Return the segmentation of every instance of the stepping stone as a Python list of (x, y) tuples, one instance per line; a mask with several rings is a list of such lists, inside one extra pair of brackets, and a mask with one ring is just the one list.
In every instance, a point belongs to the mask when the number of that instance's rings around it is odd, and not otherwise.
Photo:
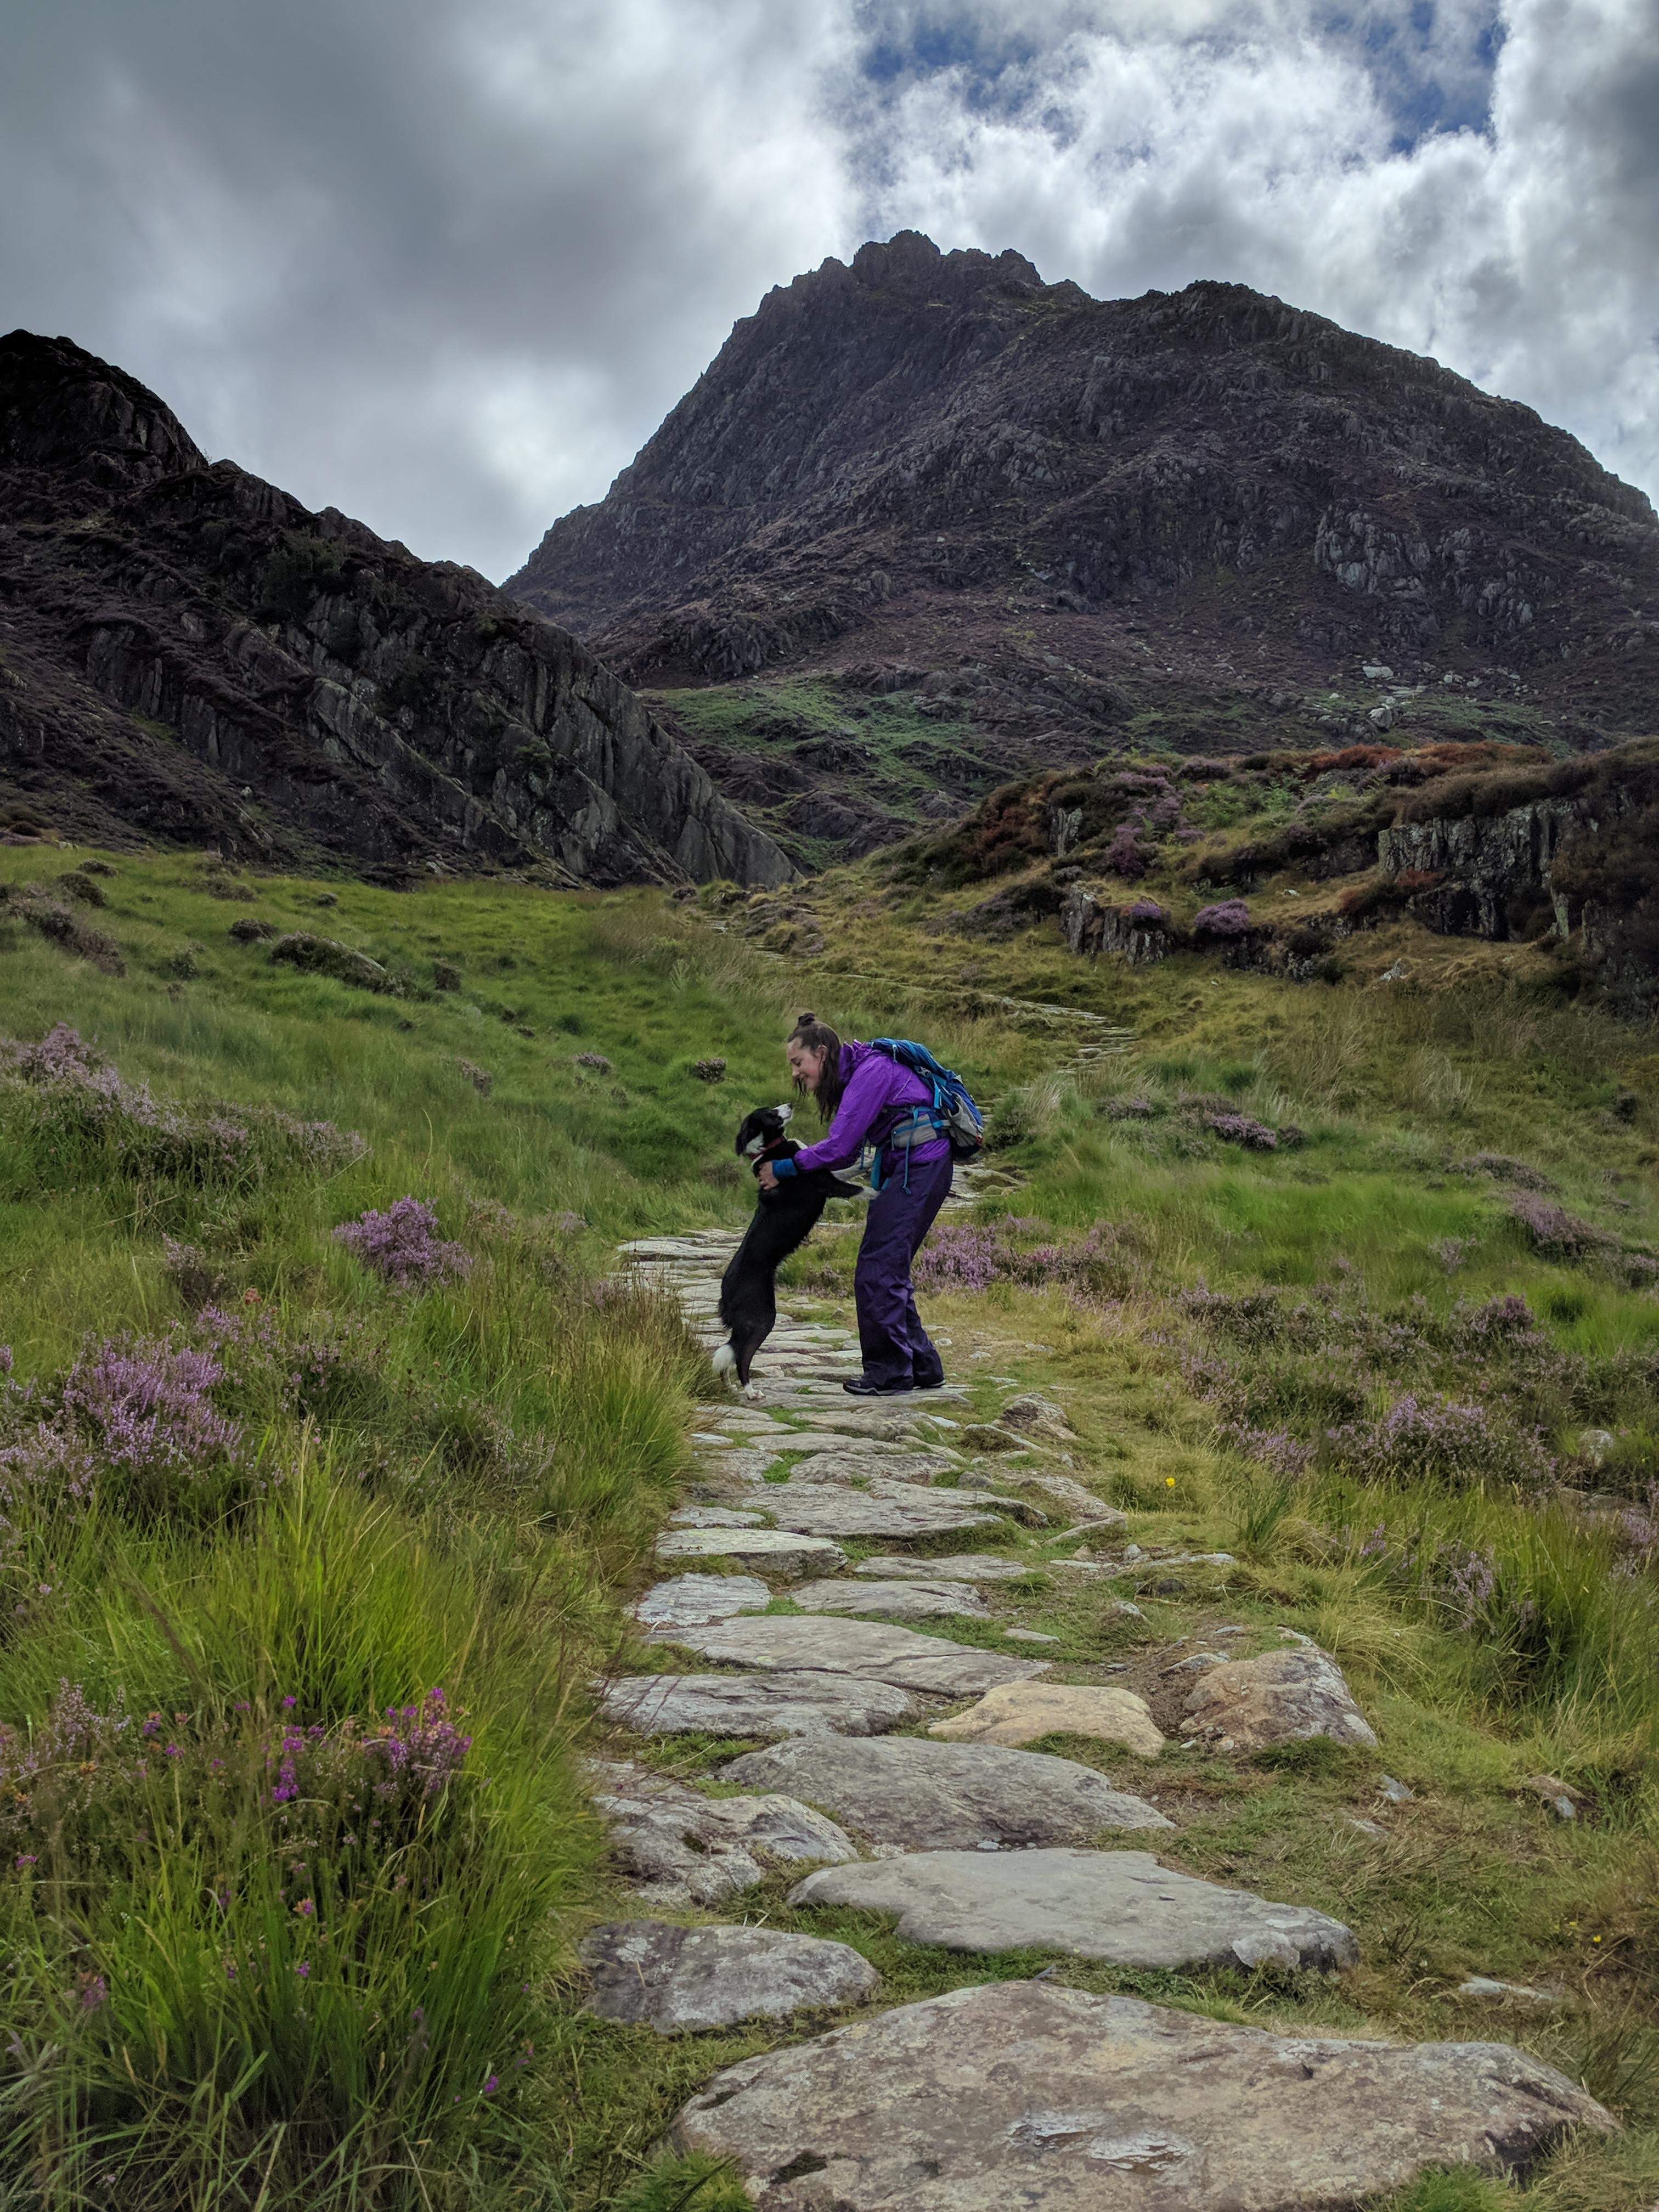
[(988, 1745), (956, 1745), (905, 1736), (873, 1742), (795, 1742), (744, 1754), (722, 1771), (720, 1779), (751, 1788), (781, 1790), (822, 1807), (874, 1844), (916, 1850), (994, 1846), (1009, 1849), (1087, 1843), (1106, 1829), (1169, 1829), (1174, 1825), (1146, 1801), (1114, 1789), (1105, 1778), (1074, 1762), (1050, 1755)]
[(1018, 1659), (883, 1623), (809, 1617), (773, 1616), (730, 1620), (688, 1628), (676, 1637), (678, 1644), (715, 1662), (768, 1669), (817, 1670), (948, 1697), (980, 1693), (999, 1684), (1024, 1681), (1045, 1671), (1048, 1662)]
[(1459, 1996), (1486, 2002), (1551, 2006), (1563, 2002), (1559, 1993), (1546, 1991), (1527, 1985), (1516, 1984), (1482, 1976), (1474, 1976), (1459, 1984), (1456, 1992)]
[[(896, 1483), (928, 1485), (941, 1474), (959, 1473), (963, 1464), (960, 1455), (940, 1449), (925, 1453), (897, 1447), (878, 1447), (872, 1452), (842, 1437), (830, 1440), (831, 1449), (808, 1453), (793, 1465), (788, 1479), (793, 1482), (865, 1484), (875, 1479), (889, 1485)], [(1009, 1510), (1019, 1511), (1024, 1502), (1009, 1499), (1003, 1502)]]
[(1063, 1640), (1058, 1636), (1019, 1626), (1006, 1627), (1002, 1632), (1006, 1638), (1042, 1646), (1058, 1646)]
[(654, 1549), (658, 1559), (665, 1560), (726, 1558), (761, 1566), (770, 1572), (787, 1578), (813, 1570), (835, 1571), (845, 1566), (848, 1558), (839, 1547), (822, 1535), (799, 1533), (780, 1528), (705, 1527), (671, 1530), (659, 1537)]
[(935, 1473), (961, 1464), (961, 1455), (935, 1445), (932, 1454), (917, 1455), (915, 1440), (852, 1436), (832, 1431), (781, 1430), (774, 1438), (781, 1451), (818, 1457), (830, 1455), (851, 1464), (856, 1473), (866, 1474), (872, 1461), (901, 1461), (908, 1464), (914, 1458)]
[(856, 1576), (883, 1579), (914, 1578), (981, 1583), (1021, 1580), (1040, 1570), (1040, 1564), (999, 1554), (965, 1553), (917, 1559), (903, 1555), (873, 1555), (858, 1562), (852, 1571)]
[(1378, 1739), (1360, 1712), (1334, 1660), (1315, 1646), (1298, 1646), (1212, 1666), (1194, 1687), (1184, 1705), (1190, 1732), (1225, 1750), (1249, 1751), (1290, 1741), (1326, 1736), (1343, 1744), (1374, 1747)]
[(1034, 1469), (1009, 1468), (1000, 1463), (995, 1470), (999, 1480), (1024, 1487), (1035, 1487), (1051, 1496), (1072, 1515), (1085, 1516), (1098, 1523), (1114, 1526), (1127, 1523), (1127, 1516), (1118, 1515), (1114, 1521), (1115, 1509), (1069, 1477)]
[(988, 1612), (976, 1591), (966, 1583), (945, 1580), (898, 1579), (884, 1581), (814, 1581), (791, 1591), (792, 1600), (804, 1611), (815, 1613), (883, 1615), (899, 1620), (952, 1615), (988, 1619)]
[(1143, 1698), (1123, 1688), (1034, 1681), (998, 1686), (967, 1711), (933, 1724), (929, 1735), (942, 1740), (1023, 1746), (1046, 1734), (1062, 1732), (1098, 1740), (1120, 1741), (1141, 1757), (1158, 1758), (1165, 1741)]
[(770, 1512), (779, 1528), (820, 1536), (896, 1540), (962, 1533), (999, 1525), (1003, 1511), (1018, 1511), (1017, 1504), (972, 1491), (926, 1488), (919, 1485), (874, 1480), (865, 1489), (844, 1488), (834, 1483), (795, 1480), (744, 1493), (749, 1503)]
[(836, 1822), (793, 1799), (776, 1793), (715, 1799), (633, 1763), (594, 1760), (586, 1768), (597, 1808), (606, 1820), (614, 1861), (643, 1899), (661, 1905), (710, 1905), (759, 1881), (772, 1861), (838, 1863), (857, 1857), (856, 1848)]
[(623, 1677), (605, 1686), (600, 1698), (601, 1713), (610, 1723), (644, 1735), (707, 1734), (727, 1738), (872, 1735), (901, 1728), (919, 1717), (923, 1708), (915, 1696), (886, 1682), (816, 1671), (787, 1670), (766, 1674)]
[(688, 1626), (702, 1626), (721, 1621), (744, 1612), (763, 1612), (772, 1598), (767, 1585), (753, 1577), (687, 1574), (653, 1584), (630, 1608), (633, 1617), (655, 1634)]
[(605, 2020), (648, 2026), (665, 2035), (728, 2026), (744, 2019), (787, 2015), (805, 2007), (848, 2004), (869, 1999), (879, 1984), (879, 1975), (860, 1954), (846, 1944), (770, 1929), (732, 1926), (689, 1928), (647, 1919), (599, 1926), (579, 1947), (592, 1982), (587, 2008)]
[(1147, 1852), (1048, 1849), (1013, 1852), (945, 1850), (828, 1868), (808, 1876), (790, 1895), (790, 1905), (841, 1905), (898, 1914), (896, 1933), (912, 1942), (960, 1950), (1051, 1949), (1127, 1966), (1167, 1968), (1271, 1963), (1291, 1970), (1346, 1968), (1358, 1963), (1359, 1948), (1351, 1931), (1339, 1922), (1305, 1908), (1267, 1903), (1255, 1895), (1166, 1870)]
[(738, 1508), (693, 1505), (678, 1509), (669, 1516), (670, 1525), (676, 1528), (750, 1528), (761, 1525), (763, 1516), (756, 1510)]
[(976, 1986), (894, 2009), (806, 2043), (757, 2056), (718, 2073), (677, 2117), (676, 2147), (732, 2160), (759, 2212), (1342, 2212), (1404, 2190), (1431, 2170), (1471, 2165), (1489, 2174), (1529, 2167), (1577, 2124), (1610, 2133), (1617, 2123), (1563, 2074), (1504, 2045), (1396, 2044), (1275, 2034), (1141, 2002), (1022, 1980)]

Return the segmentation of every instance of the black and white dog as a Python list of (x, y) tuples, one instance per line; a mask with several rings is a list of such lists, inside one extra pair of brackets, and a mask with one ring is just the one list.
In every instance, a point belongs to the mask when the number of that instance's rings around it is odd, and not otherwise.
[[(761, 1391), (750, 1380), (750, 1363), (774, 1328), (776, 1317), (775, 1270), (805, 1240), (832, 1197), (858, 1198), (864, 1194), (860, 1188), (842, 1181), (831, 1170), (823, 1170), (781, 1180), (773, 1190), (759, 1189), (754, 1218), (722, 1278), (718, 1311), (730, 1339), (714, 1353), (714, 1368), (757, 1398)], [(803, 1148), (787, 1135), (793, 1109), (786, 1103), (750, 1112), (740, 1125), (735, 1141), (736, 1152), (758, 1165), (765, 1159), (793, 1156)]]

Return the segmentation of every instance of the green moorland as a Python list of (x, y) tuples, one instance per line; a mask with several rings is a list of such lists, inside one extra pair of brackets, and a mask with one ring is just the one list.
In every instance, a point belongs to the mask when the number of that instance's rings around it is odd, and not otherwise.
[[(1019, 1382), (1060, 1399), (1078, 1433), (1066, 1471), (1129, 1511), (1136, 1540), (1233, 1553), (1230, 1569), (1114, 1584), (1045, 1572), (1059, 1530), (1008, 1531), (1031, 1570), (997, 1614), (1057, 1637), (1061, 1673), (1085, 1681), (1225, 1626), (1263, 1644), (1288, 1625), (1334, 1652), (1382, 1741), (1376, 1755), (1312, 1743), (1235, 1763), (1173, 1741), (1159, 1762), (1060, 1739), (1170, 1812), (1170, 1863), (1340, 1915), (1358, 1935), (1363, 1964), (1343, 1979), (1059, 1966), (1066, 1983), (1307, 2030), (1519, 2041), (1583, 2079), (1626, 2124), (1610, 2142), (1568, 2144), (1520, 2187), (1455, 2173), (1425, 2181), (1387, 2212), (1643, 2212), (1659, 2193), (1659, 1796), (1654, 1786), (1659, 1533), (1659, 1060), (1649, 1036), (1559, 996), (1541, 968), (1388, 925), (1343, 981), (1294, 988), (1185, 954), (1144, 973), (1071, 960), (1048, 927), (989, 939), (953, 929), (986, 890), (908, 891), (872, 861), (805, 894), (830, 951), (794, 963), (777, 901), (755, 908), (783, 958), (744, 943), (744, 903), (444, 883), (412, 893), (234, 876), (211, 861), (120, 856), (72, 888), (94, 962), (45, 937), (28, 897), (0, 909), (0, 1031), (23, 1045), (0, 1072), (0, 1336), (14, 1363), (0, 1412), (6, 1632), (0, 1638), (0, 1856), (9, 1980), (0, 2085), (0, 2203), (22, 2207), (544, 2206), (550, 2212), (732, 2212), (738, 2185), (657, 2148), (677, 2102), (719, 2066), (823, 2021), (664, 2040), (583, 2016), (574, 1943), (619, 1905), (578, 1770), (595, 1668), (646, 1664), (621, 1616), (689, 1466), (695, 1404), (716, 1385), (675, 1313), (603, 1281), (617, 1237), (742, 1218), (750, 1200), (730, 1132), (746, 1107), (779, 1094), (778, 1036), (803, 1000), (854, 1030), (922, 1032), (983, 1091), (1006, 1188), (934, 1239), (926, 1302), (987, 1414)], [(872, 1915), (791, 1912), (779, 1877), (740, 1905), (858, 1945), (899, 2000), (1049, 1963), (921, 1949)], [(295, 970), (228, 931), (246, 918), (337, 939), (380, 963), (394, 991)], [(799, 1257), (792, 1304), (845, 1304), (853, 1240), (843, 1223)], [(1456, 1994), (1471, 1972), (1547, 1989), (1557, 2002), (1497, 2012)], [(71, 854), (9, 850), (0, 884), (54, 886)], [(734, 1747), (679, 1741), (648, 1755), (696, 1775)], [(1374, 983), (1403, 946), (1421, 987)], [(1564, 1821), (1532, 1785), (1545, 1775), (1576, 1808)]]

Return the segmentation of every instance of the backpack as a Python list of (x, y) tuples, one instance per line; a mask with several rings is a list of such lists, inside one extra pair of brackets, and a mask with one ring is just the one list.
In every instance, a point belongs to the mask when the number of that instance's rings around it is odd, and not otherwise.
[(959, 1075), (938, 1061), (924, 1045), (905, 1039), (878, 1038), (872, 1041), (874, 1047), (933, 1086), (933, 1113), (956, 1158), (973, 1158), (982, 1150), (984, 1139), (982, 1115)]

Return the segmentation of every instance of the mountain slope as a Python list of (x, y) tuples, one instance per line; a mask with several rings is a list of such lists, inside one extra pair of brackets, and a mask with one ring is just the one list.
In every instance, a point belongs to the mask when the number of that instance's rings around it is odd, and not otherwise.
[[(1130, 301), (1097, 301), (1013, 254), (941, 254), (915, 233), (864, 248), (770, 293), (598, 506), (574, 510), (549, 532), (507, 588), (657, 687), (728, 787), (778, 809), (776, 826), (809, 845), (815, 830), (791, 811), (836, 802), (862, 822), (826, 834), (841, 850), (884, 837), (982, 790), (1003, 775), (1097, 753), (1123, 732), (1178, 750), (1245, 751), (1266, 741), (1274, 715), (1362, 726), (1391, 695), (1426, 683), (1519, 713), (1511, 735), (1560, 732), (1579, 741), (1648, 727), (1659, 675), (1659, 524), (1644, 496), (1602, 470), (1571, 436), (1421, 358), (1347, 332), (1241, 286), (1202, 283)], [(871, 701), (908, 700), (908, 731)], [(844, 760), (814, 763), (810, 749), (841, 739)], [(1428, 713), (1395, 696), (1396, 720)]]
[(227, 461), (210, 465), (166, 405), (134, 380), (73, 345), (18, 331), (0, 341), (0, 826), (216, 843), (225, 853), (286, 862), (326, 854), (365, 867), (537, 868), (567, 884), (727, 878), (766, 884), (787, 880), (790, 865), (769, 838), (751, 829), (629, 690), (582, 647), (462, 567), (423, 562), (331, 508), (318, 514)]

